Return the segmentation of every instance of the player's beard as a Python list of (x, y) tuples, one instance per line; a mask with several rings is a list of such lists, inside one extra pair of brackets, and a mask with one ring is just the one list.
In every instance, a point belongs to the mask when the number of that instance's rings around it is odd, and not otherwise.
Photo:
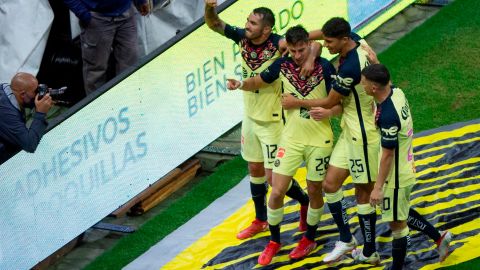
[(255, 33), (247, 29), (246, 30), (245, 35), (249, 40), (253, 40), (257, 39), (261, 37), (261, 33)]

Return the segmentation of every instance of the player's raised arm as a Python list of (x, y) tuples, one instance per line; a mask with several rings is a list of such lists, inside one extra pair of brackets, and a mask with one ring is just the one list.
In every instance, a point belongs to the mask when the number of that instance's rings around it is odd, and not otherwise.
[(205, 0), (205, 16), (204, 14), (205, 21), (208, 27), (214, 31), (222, 35), (225, 35), (224, 31), (226, 23), (220, 19), (215, 9), (217, 5), (217, 0)]

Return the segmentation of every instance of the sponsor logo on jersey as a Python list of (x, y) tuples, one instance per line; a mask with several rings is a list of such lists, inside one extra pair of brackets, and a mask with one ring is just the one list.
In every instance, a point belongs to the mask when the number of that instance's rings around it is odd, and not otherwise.
[(407, 102), (402, 108), (401, 111), (401, 115), (403, 120), (406, 120), (409, 116), (409, 106)]
[(382, 134), (387, 135), (385, 136), (393, 137), (397, 135), (398, 131), (398, 127), (397, 126), (393, 126), (388, 129), (384, 128), (381, 128), (381, 130)]
[(332, 78), (336, 81), (338, 85), (349, 90), (352, 85), (354, 81), (354, 79), (352, 78), (344, 78), (338, 75), (332, 75)]

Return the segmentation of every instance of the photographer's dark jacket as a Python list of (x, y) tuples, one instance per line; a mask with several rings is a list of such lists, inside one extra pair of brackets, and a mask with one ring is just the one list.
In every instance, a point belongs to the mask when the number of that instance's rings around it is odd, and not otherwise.
[(47, 125), (44, 113), (35, 112), (31, 126), (27, 129), (24, 111), (23, 113), (20, 109), (19, 105), (8, 84), (0, 84), (0, 164), (8, 159), (22, 149), (28, 152), (34, 153), (46, 129)]

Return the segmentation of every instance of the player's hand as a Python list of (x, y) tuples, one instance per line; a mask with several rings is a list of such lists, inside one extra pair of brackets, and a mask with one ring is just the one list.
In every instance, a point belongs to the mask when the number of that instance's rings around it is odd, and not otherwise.
[(205, 0), (206, 7), (207, 6), (214, 8), (217, 6), (217, 0)]
[(381, 204), (383, 202), (384, 194), (382, 188), (380, 188), (374, 187), (374, 188), (371, 193), (370, 198), (370, 205), (374, 207)]
[(285, 109), (290, 109), (294, 108), (299, 107), (299, 99), (298, 99), (291, 94), (289, 93), (285, 93), (283, 94), (282, 95), (282, 107)]
[(136, 6), (137, 9), (142, 16), (145, 16), (149, 14), (151, 10), (150, 6), (148, 2), (148, 0), (146, 3)]
[(278, 48), (280, 52), (283, 57), (287, 56), (289, 52), (288, 49), (287, 44), (285, 39), (281, 39), (278, 44)]
[(40, 100), (38, 93), (35, 98), (35, 109), (37, 112), (44, 113), (46, 114), (51, 108), (54, 104), (54, 103), (49, 93), (46, 93)]
[(319, 121), (323, 120), (332, 116), (332, 112), (330, 109), (326, 109), (322, 107), (312, 107), (309, 113), (312, 118), (317, 121)]
[(235, 90), (239, 88), (240, 88), (241, 84), (241, 82), (237, 80), (233, 79), (227, 79), (227, 85), (226, 83), (227, 89), (231, 90)]
[(367, 52), (367, 56), (366, 56), (368, 61), (372, 64), (379, 64), (380, 62), (377, 57), (376, 53), (373, 50), (368, 44), (362, 43), (361, 46), (362, 49)]
[(300, 75), (300, 79), (305, 80), (312, 74), (314, 67), (314, 63), (315, 59), (311, 57), (308, 57), (308, 58), (304, 63), (301, 68)]

